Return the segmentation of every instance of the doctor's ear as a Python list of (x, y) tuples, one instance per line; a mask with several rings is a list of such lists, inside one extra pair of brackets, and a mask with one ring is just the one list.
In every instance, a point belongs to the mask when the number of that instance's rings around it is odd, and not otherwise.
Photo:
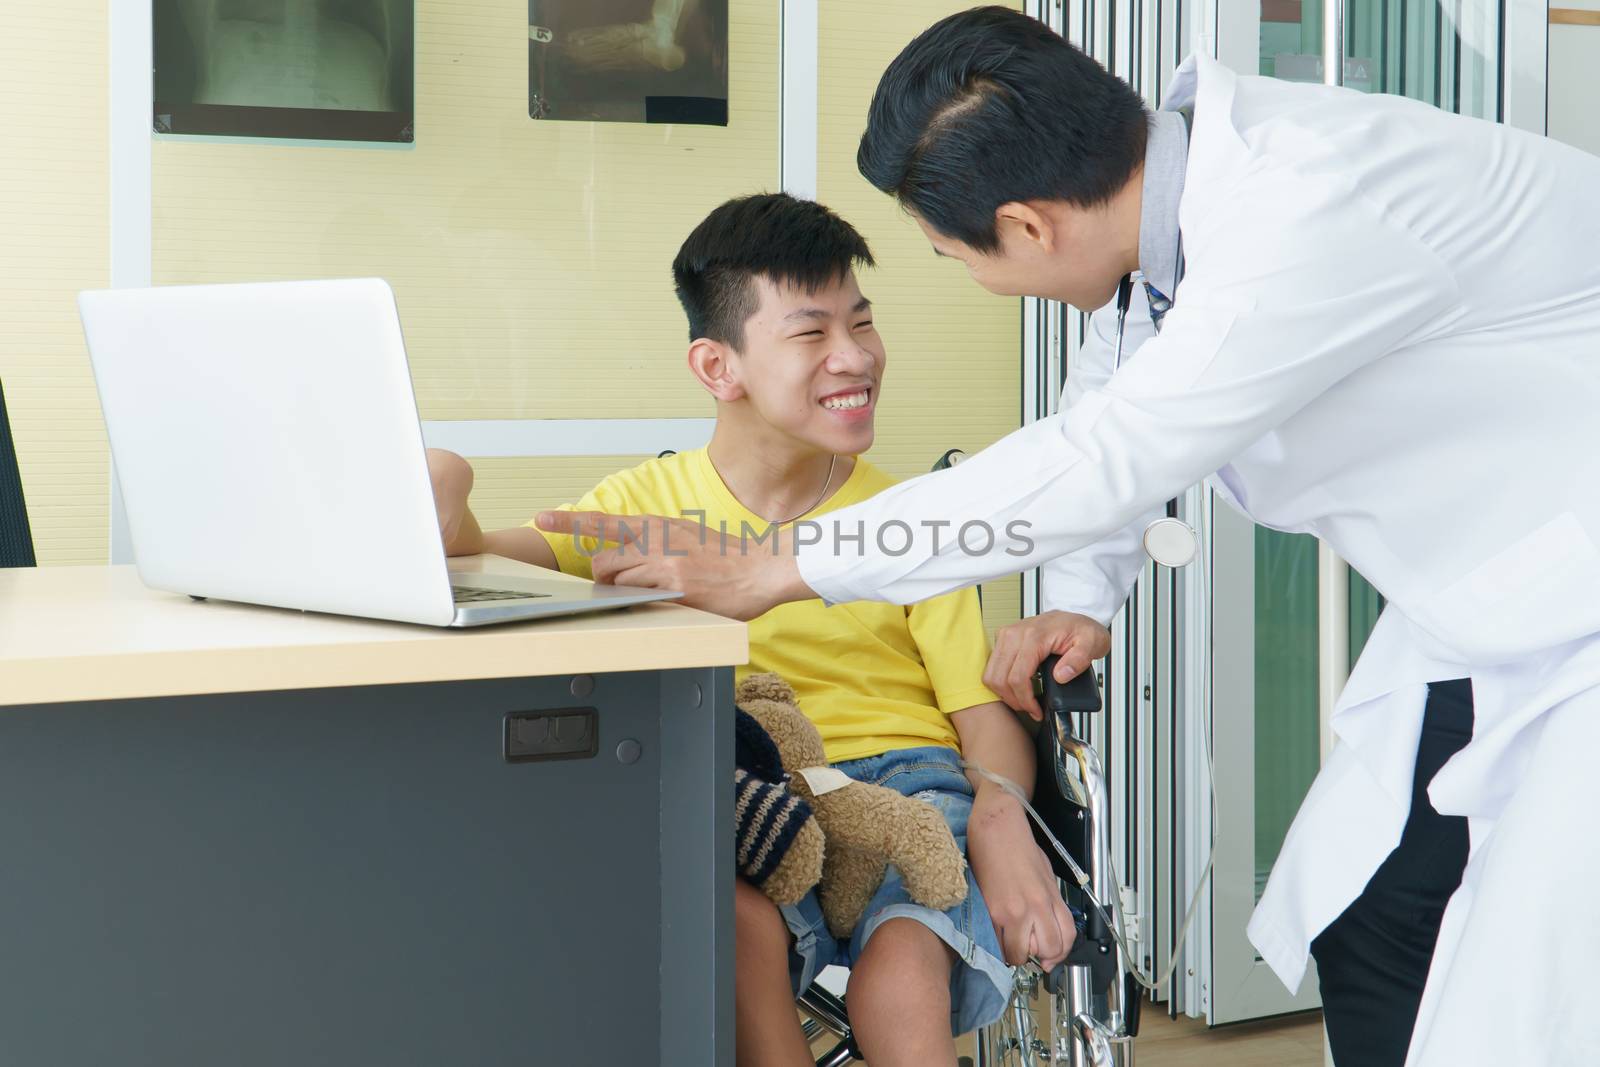
[(734, 401), (744, 397), (745, 392), (738, 378), (734, 362), (737, 356), (728, 345), (706, 338), (697, 338), (692, 342), (688, 351), (687, 359), (690, 370), (711, 395), (719, 401)]
[(1054, 252), (1059, 239), (1058, 222), (1038, 204), (1024, 202), (1006, 202), (995, 209), (996, 230), (1004, 251), (1032, 248), (1048, 254)]

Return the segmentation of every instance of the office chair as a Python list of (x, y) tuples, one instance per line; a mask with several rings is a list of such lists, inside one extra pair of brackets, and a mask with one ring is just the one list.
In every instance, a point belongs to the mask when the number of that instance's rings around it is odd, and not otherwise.
[(0, 386), (0, 567), (31, 567), (36, 565), (36, 561), (18, 465), (5, 405), (3, 386)]

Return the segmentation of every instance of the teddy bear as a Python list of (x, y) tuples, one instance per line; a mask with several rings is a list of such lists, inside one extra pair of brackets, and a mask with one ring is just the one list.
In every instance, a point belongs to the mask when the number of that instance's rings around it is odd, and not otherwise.
[(755, 718), (735, 707), (735, 776), (736, 864), (739, 874), (780, 906), (797, 904), (821, 879), (824, 860), (824, 837), (808, 802), (793, 792), (775, 743)]
[(831, 934), (848, 939), (892, 862), (899, 871), (913, 900), (942, 912), (960, 903), (967, 896), (966, 861), (942, 815), (933, 805), (885, 787), (853, 780), (827, 765), (820, 734), (799, 708), (792, 688), (775, 674), (753, 674), (738, 685), (734, 704), (757, 721), (776, 746), (792, 792), (809, 806), (825, 841), (819, 898)]

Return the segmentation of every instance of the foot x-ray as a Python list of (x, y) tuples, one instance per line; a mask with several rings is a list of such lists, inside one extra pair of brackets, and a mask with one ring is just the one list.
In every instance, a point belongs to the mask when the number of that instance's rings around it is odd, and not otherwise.
[(154, 0), (155, 99), (153, 128), (161, 133), (390, 142), (413, 141), (414, 0)]
[(529, 0), (529, 115), (535, 119), (726, 124), (728, 89), (728, 0)]

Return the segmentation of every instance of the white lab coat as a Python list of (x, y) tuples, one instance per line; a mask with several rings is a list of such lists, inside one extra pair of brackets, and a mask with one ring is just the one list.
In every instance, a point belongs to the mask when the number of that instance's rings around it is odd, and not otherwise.
[[(914, 600), (1043, 563), (1052, 604), (1109, 617), (1138, 568), (1136, 532), (1152, 509), (1202, 478), (1257, 523), (1323, 537), (1390, 601), (1334, 713), (1338, 744), (1303, 805), (1249, 931), (1263, 957), (1292, 989), (1303, 975), (1310, 940), (1349, 904), (1400, 837), (1428, 681), (1473, 678), (1475, 737), (1435, 778), (1430, 796), (1441, 813), (1468, 816), (1473, 851), (1463, 886), (1448, 908), (1408, 1060), (1412, 1066), (1600, 1063), (1600, 1012), (1586, 1002), (1587, 959), (1600, 947), (1600, 916), (1588, 901), (1600, 878), (1600, 849), (1587, 817), (1600, 757), (1600, 324), (1600, 159), (1506, 127), (1446, 115), (1412, 100), (1244, 77), (1201, 57), (1180, 68), (1167, 107), (1196, 104), (1180, 218), (1188, 270), (1161, 331), (1103, 383), (1091, 383), (1064, 413), (1020, 430), (951, 471), (914, 480), (829, 517), (837, 530), (901, 519), (918, 534), (898, 556), (824, 539), (798, 555), (802, 577), (826, 600)], [(1031, 544), (1004, 539), (980, 558), (935, 535), (972, 519), (1026, 524)]]

